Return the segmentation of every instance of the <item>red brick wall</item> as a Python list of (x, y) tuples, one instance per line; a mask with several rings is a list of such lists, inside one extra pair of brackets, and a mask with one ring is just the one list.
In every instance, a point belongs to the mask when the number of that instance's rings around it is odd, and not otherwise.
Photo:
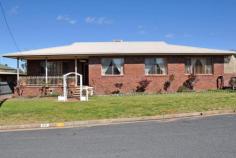
[[(144, 66), (145, 68), (144, 62), (145, 56), (128, 56), (124, 57), (125, 62), (124, 67), (124, 76), (101, 76), (101, 57), (89, 57), (89, 85), (95, 88), (95, 94), (109, 94), (116, 90), (115, 83), (122, 83), (123, 85), (120, 91), (124, 93), (134, 92), (135, 91), (139, 81), (147, 79), (147, 80), (151, 81), (146, 90), (146, 92), (151, 93), (155, 93), (163, 91), (164, 83), (169, 79), (169, 75), (174, 74), (175, 78), (170, 87), (168, 91), (176, 91), (183, 83), (189, 76), (184, 74), (185, 69), (184, 60), (184, 56), (171, 56), (167, 57), (168, 67), (168, 75), (162, 76), (146, 76), (144, 72)], [(216, 89), (216, 80), (218, 76), (223, 75), (224, 71), (224, 56), (213, 56), (213, 67), (214, 71), (213, 75), (197, 75), (198, 81), (195, 86), (196, 91), (197, 90), (212, 89)]]
[[(101, 76), (101, 57), (89, 57), (89, 85), (95, 88), (95, 94), (109, 94), (117, 90), (115, 86), (116, 83), (122, 83), (123, 85), (120, 91), (124, 93), (134, 92), (135, 91), (139, 81), (147, 79), (150, 83), (147, 88), (145, 92), (151, 93), (155, 93), (163, 91), (165, 81), (167, 81), (170, 75), (174, 74), (175, 78), (168, 90), (170, 92), (178, 91), (177, 90), (189, 76), (185, 74), (184, 56), (167, 56), (168, 68), (168, 75), (162, 76), (158, 75), (150, 76), (146, 76), (144, 73), (144, 62), (145, 56), (135, 56), (137, 57), (129, 56), (124, 57), (125, 62), (124, 67), (124, 76)], [(213, 63), (214, 75), (197, 75), (198, 80), (199, 80), (195, 86), (195, 90), (212, 89), (216, 89), (216, 81), (217, 77), (224, 74), (224, 56), (213, 56)], [(40, 69), (39, 65), (40, 61), (33, 60), (28, 62), (28, 75), (39, 75)], [(23, 87), (23, 96), (40, 96), (41, 94), (40, 87)], [(56, 87), (52, 88), (55, 93), (62, 94), (62, 87)], [(70, 69), (73, 71), (73, 61), (71, 61)]]
[[(44, 96), (43, 92), (42, 91), (42, 86), (24, 86), (23, 88), (22, 86), (20, 90), (21, 96), (27, 97)], [(62, 95), (63, 93), (63, 87), (61, 86), (56, 86), (52, 87), (48, 87), (47, 90), (47, 95), (53, 94), (55, 95), (59, 94), (57, 95)], [(74, 86), (70, 86), (68, 89), (68, 95), (72, 95), (75, 91), (75, 87)], [(17, 91), (15, 89), (14, 96), (18, 97), (19, 95)]]

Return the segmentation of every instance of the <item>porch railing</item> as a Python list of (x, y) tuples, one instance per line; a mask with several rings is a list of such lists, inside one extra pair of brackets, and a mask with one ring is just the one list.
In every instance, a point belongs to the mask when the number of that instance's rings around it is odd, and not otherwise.
[[(46, 80), (45, 76), (21, 76), (19, 79), (19, 81), (20, 85), (27, 86), (46, 86), (44, 85), (51, 86), (63, 86), (63, 76), (48, 76), (47, 78), (47, 82), (46, 84)], [(75, 85), (75, 76), (69, 76), (67, 79), (67, 85)]]

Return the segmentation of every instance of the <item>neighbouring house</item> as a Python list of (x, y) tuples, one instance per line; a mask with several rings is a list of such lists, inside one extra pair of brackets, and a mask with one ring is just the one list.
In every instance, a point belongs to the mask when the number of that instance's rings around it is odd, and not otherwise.
[[(77, 72), (83, 75), (83, 85), (93, 86), (95, 94), (125, 93), (138, 92), (156, 93), (164, 91), (175, 92), (189, 80), (192, 73), (197, 78), (193, 88), (196, 90), (201, 90), (216, 89), (225, 76), (224, 82), (236, 73), (235, 62), (234, 56), (236, 52), (230, 51), (194, 47), (169, 44), (165, 42), (133, 42), (115, 41), (113, 42), (80, 42), (65, 46), (41, 49), (22, 52), (18, 52), (4, 55), (4, 57), (12, 58), (20, 60), (27, 60), (27, 76), (18, 76), (18, 87), (21, 87), (21, 93), (17, 95), (30, 96), (35, 96), (45, 94), (62, 94), (62, 76), (69, 72)], [(73, 96), (76, 92), (76, 87), (79, 83), (77, 77), (71, 76), (68, 81), (69, 92)]]
[[(15, 68), (9, 67), (10, 66), (4, 64), (0, 64), (0, 94), (5, 93), (6, 90), (8, 94), (11, 90), (13, 93), (14, 91), (14, 87), (16, 86), (17, 78), (17, 70)], [(11, 88), (10, 89), (10, 91), (7, 89)]]
[(0, 64), (0, 82), (5, 82), (10, 80), (11, 81), (17, 82), (16, 81), (17, 70), (14, 68), (7, 66), (9, 65), (4, 64)]

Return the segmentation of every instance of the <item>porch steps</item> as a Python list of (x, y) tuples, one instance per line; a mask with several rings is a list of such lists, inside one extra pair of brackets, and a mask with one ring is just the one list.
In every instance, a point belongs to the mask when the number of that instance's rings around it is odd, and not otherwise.
[(75, 90), (73, 94), (73, 97), (80, 97), (80, 87), (76, 87), (78, 88), (75, 88)]
[[(76, 98), (80, 97), (80, 87), (76, 87), (73, 92), (72, 97)], [(87, 89), (88, 91), (88, 95), (91, 96), (94, 94), (93, 89), (93, 87), (83, 86), (83, 89)], [(85, 95), (84, 93), (83, 95)]]

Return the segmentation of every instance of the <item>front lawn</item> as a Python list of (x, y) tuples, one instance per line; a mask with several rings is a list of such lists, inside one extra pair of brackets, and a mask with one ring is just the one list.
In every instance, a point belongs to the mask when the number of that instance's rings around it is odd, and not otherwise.
[(10, 99), (3, 103), (0, 108), (0, 125), (13, 124), (35, 123), (48, 122), (73, 121), (78, 120), (104, 119), (107, 118), (121, 118), (128, 117), (149, 116), (176, 113), (195, 112), (224, 109), (236, 109), (236, 92), (225, 92), (220, 92), (189, 93), (164, 94), (160, 95), (148, 95), (126, 96), (95, 96), (90, 98), (89, 102), (57, 102), (57, 98), (44, 98), (22, 99)]

